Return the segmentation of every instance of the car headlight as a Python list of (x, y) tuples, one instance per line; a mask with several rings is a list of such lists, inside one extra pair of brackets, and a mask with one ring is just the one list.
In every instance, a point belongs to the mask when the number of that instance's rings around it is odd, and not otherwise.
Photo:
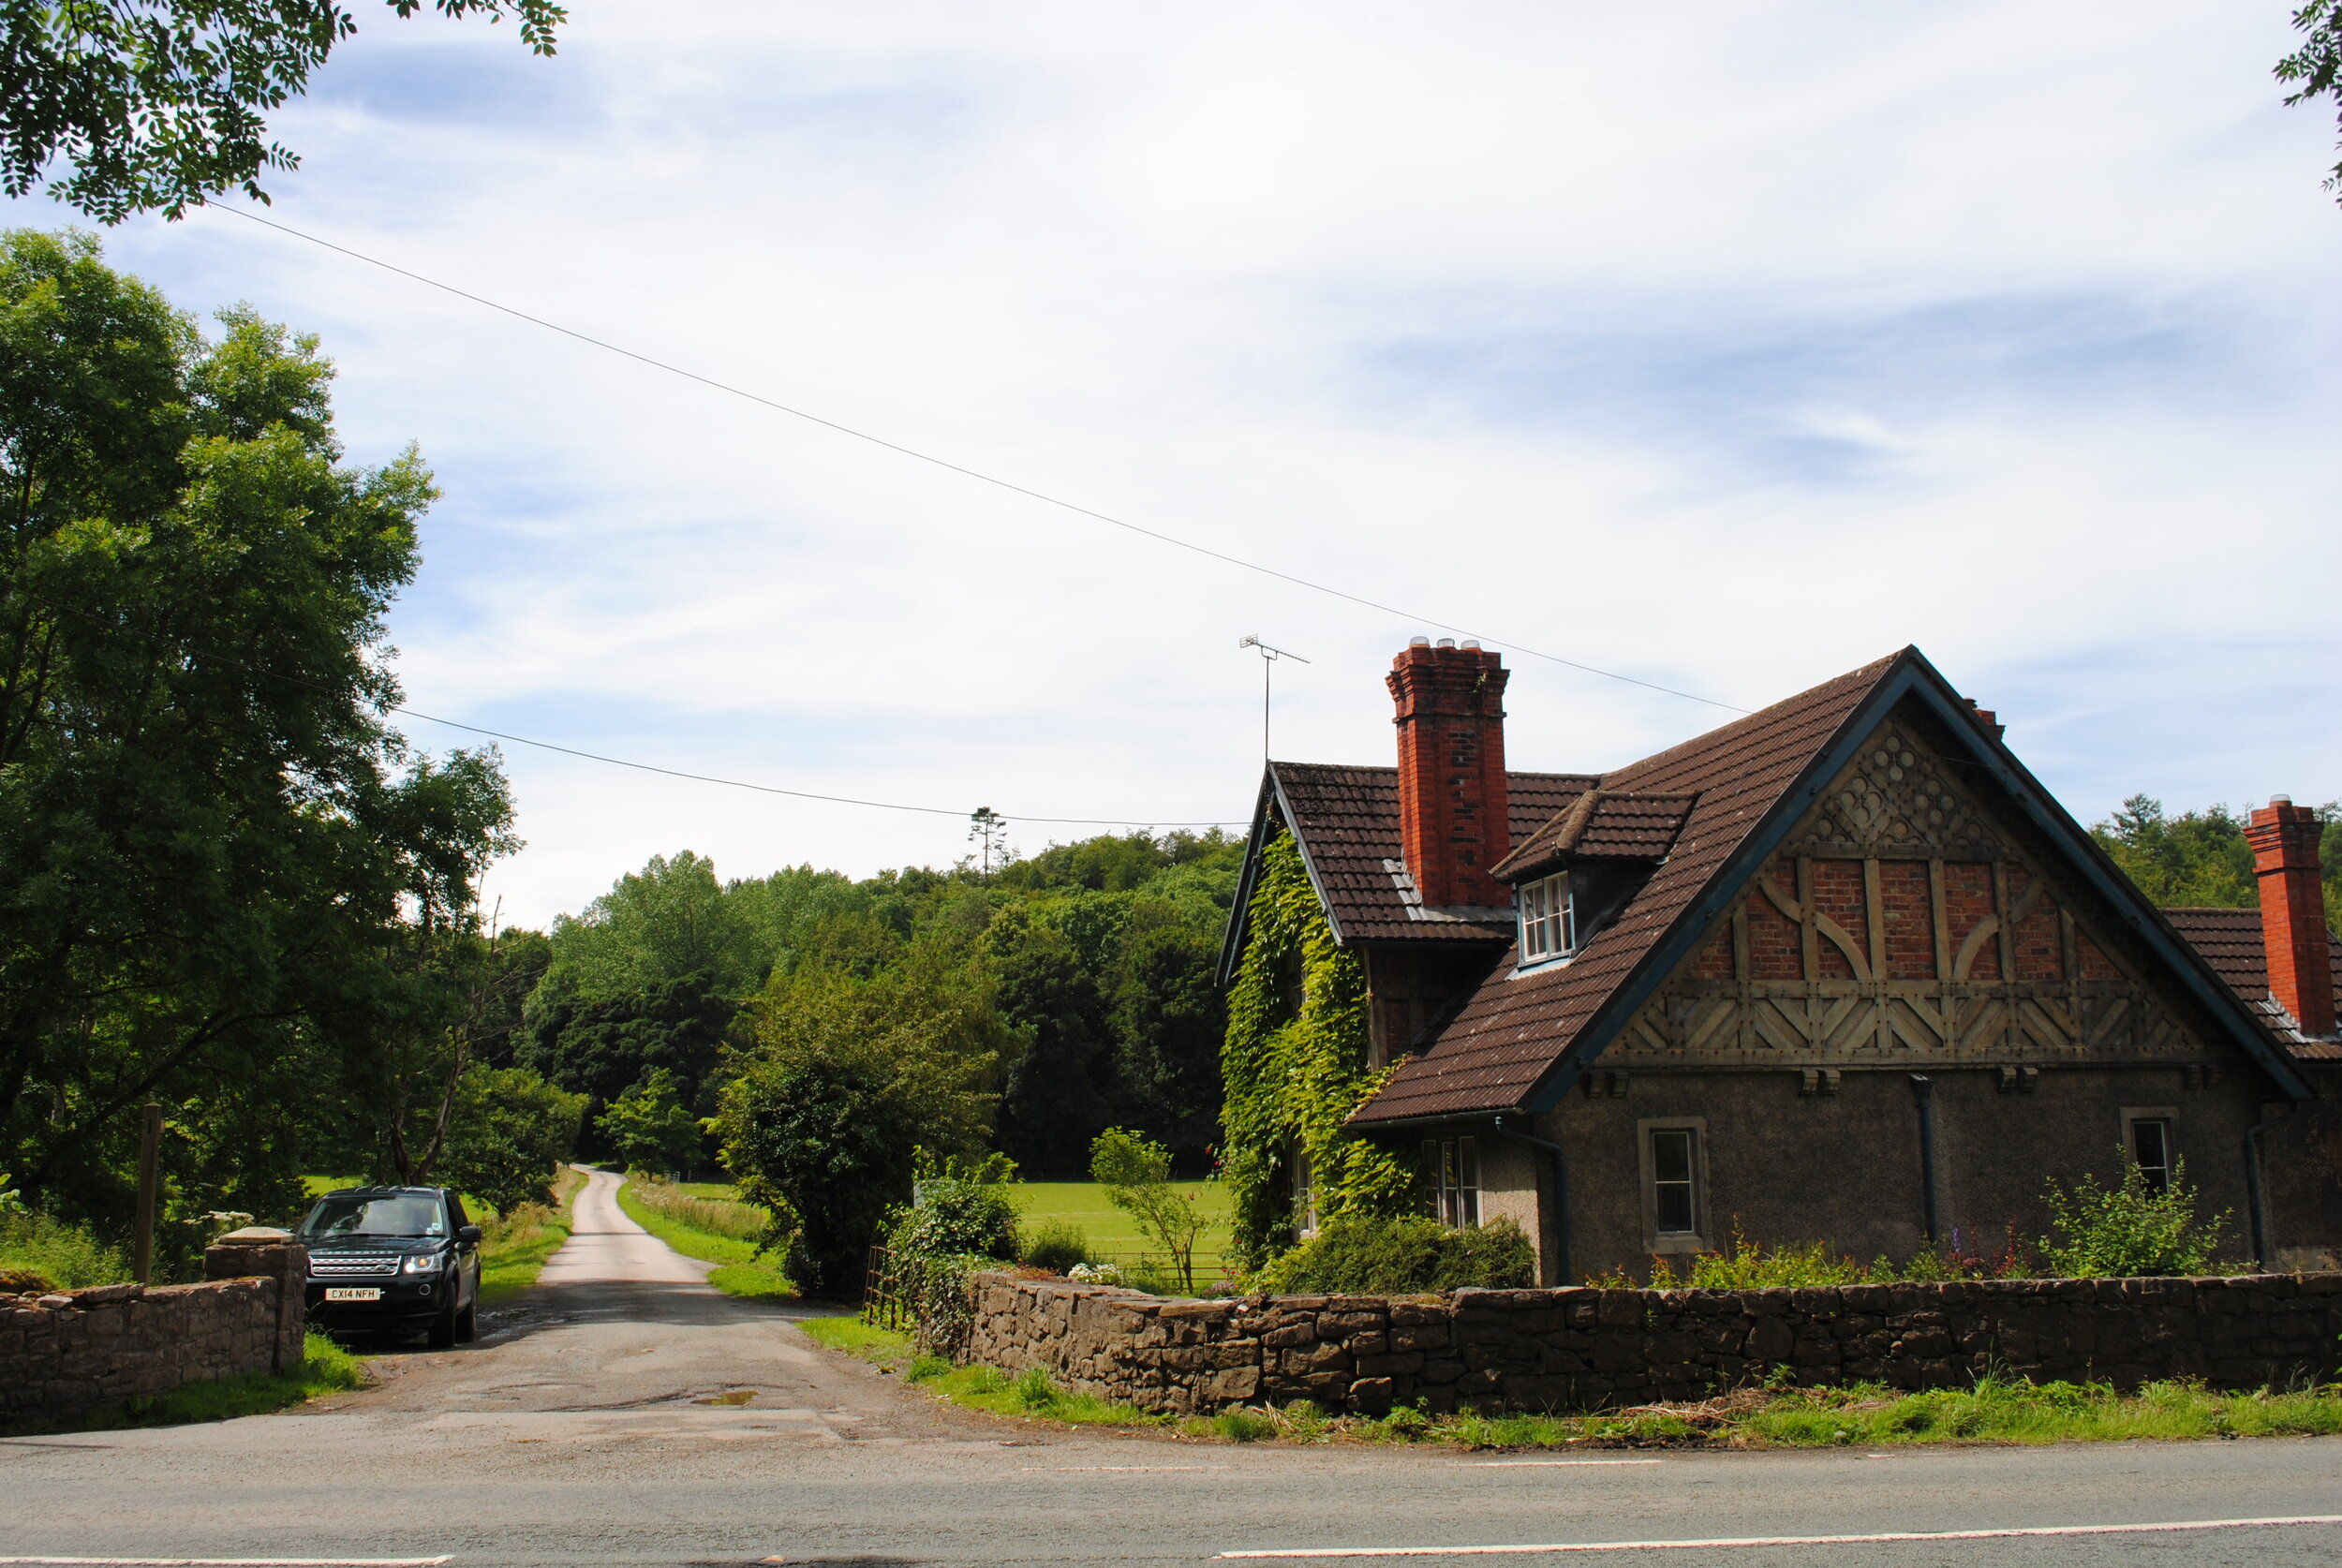
[(402, 1264), (402, 1272), (408, 1274), (436, 1274), (444, 1268), (449, 1254), (438, 1252), (406, 1256)]

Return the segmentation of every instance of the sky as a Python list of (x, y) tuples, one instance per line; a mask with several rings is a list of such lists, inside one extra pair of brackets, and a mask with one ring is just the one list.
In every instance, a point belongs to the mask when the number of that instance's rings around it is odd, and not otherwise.
[[(418, 713), (689, 773), (932, 809), (879, 810), (692, 782), (504, 743), (526, 849), (489, 874), (484, 895), (506, 925), (574, 912), (651, 855), (695, 850), (734, 878), (805, 863), (852, 872), (958, 860), (975, 806), (1005, 811), (1022, 851), (1104, 830), (1045, 818), (1243, 826), (1259, 780), (1263, 670), (1247, 634), (1302, 657), (1275, 666), (1272, 750), (1295, 761), (1388, 762), (1394, 745), (1382, 673), (1411, 635), (1476, 634), (1506, 653), (1511, 765), (1546, 771), (1613, 768), (1910, 643), (2008, 725), (2008, 743), (2084, 822), (2141, 791), (2177, 807), (2341, 797), (2342, 213), (2318, 182), (2334, 158), (2331, 111), (2283, 108), (2269, 67), (2292, 46), (2283, 3), (1759, 0), (1685, 9), (1580, 2), (1112, 4), (574, 0), (557, 58), (530, 56), (511, 28), (355, 8), (362, 27), (273, 126), (304, 164), (269, 179), (271, 221), (841, 426), (1383, 607), (1242, 570), (628, 359), (218, 210), (107, 230), (108, 257), (200, 314), (241, 302), (324, 339), (351, 462), (378, 465), (415, 442), (439, 477), (419, 578), (390, 618), (398, 673)], [(40, 195), (0, 204), (0, 223), (61, 228), (73, 214)], [(479, 738), (408, 717), (410, 741), (439, 752)]]

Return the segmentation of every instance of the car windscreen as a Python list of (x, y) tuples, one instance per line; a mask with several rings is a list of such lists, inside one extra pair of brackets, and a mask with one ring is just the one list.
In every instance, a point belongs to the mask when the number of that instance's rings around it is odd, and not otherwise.
[(385, 1195), (336, 1194), (321, 1199), (302, 1225), (302, 1235), (312, 1237), (352, 1235), (408, 1236), (437, 1236), (446, 1235), (445, 1208), (436, 1196), (418, 1192)]

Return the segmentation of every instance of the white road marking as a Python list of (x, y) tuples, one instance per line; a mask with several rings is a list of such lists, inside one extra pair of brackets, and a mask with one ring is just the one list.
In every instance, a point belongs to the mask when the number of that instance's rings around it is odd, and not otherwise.
[(1221, 1560), (1299, 1559), (1556, 1554), (1638, 1550), (1745, 1548), (1794, 1546), (1804, 1546), (2044, 1537), (2202, 1531), (2233, 1529), (2342, 1524), (2342, 1515), (2328, 1515), (2127, 1524), (2002, 1528), (1966, 1531), (1887, 1532), (1794, 1536), (1620, 1541), (1534, 1545), (1305, 1548), (1224, 1551), (1216, 1555)]
[(397, 1559), (257, 1558), (116, 1558), (49, 1556), (0, 1556), (0, 1565), (38, 1565), (42, 1568), (439, 1568), (452, 1560), (451, 1554), (427, 1557)]
[(1544, 1468), (1629, 1465), (1658, 1465), (1667, 1461), (1654, 1458), (1642, 1459), (1485, 1460), (1461, 1462), (1455, 1468)]
[(1182, 1472), (1229, 1470), (1228, 1466), (1209, 1465), (1178, 1466), (1174, 1465), (1079, 1465), (1057, 1467), (1019, 1467), (1026, 1472)]

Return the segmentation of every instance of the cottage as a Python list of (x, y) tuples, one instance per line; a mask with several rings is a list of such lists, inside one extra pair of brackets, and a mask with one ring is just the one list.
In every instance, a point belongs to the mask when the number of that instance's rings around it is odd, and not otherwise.
[(2251, 816), (2260, 910), (2153, 909), (2008, 747), (1999, 727), (1911, 647), (1652, 757), (1603, 775), (1513, 772), (1506, 766), (1501, 659), (1474, 644), (1416, 640), (1387, 676), (1399, 738), (1396, 768), (1268, 763), (1221, 969), (1231, 994), (1225, 1159), (1238, 1202), (1239, 1241), (1263, 1250), (1288, 1241), (1341, 1201), (1401, 1194), (1456, 1223), (1512, 1218), (1535, 1244), (1544, 1283), (1560, 1283), (1728, 1244), (1733, 1229), (1771, 1244), (1820, 1240), (1862, 1258), (2041, 1233), (2045, 1180), (2117, 1179), (2131, 1163), (2159, 1185), (2178, 1171), (2233, 1222), (2233, 1249), (2275, 1266), (2330, 1265), (2342, 1244), (2342, 1042), (2335, 1031), (2337, 942), (2322, 917), (2315, 813), (2279, 798)]

